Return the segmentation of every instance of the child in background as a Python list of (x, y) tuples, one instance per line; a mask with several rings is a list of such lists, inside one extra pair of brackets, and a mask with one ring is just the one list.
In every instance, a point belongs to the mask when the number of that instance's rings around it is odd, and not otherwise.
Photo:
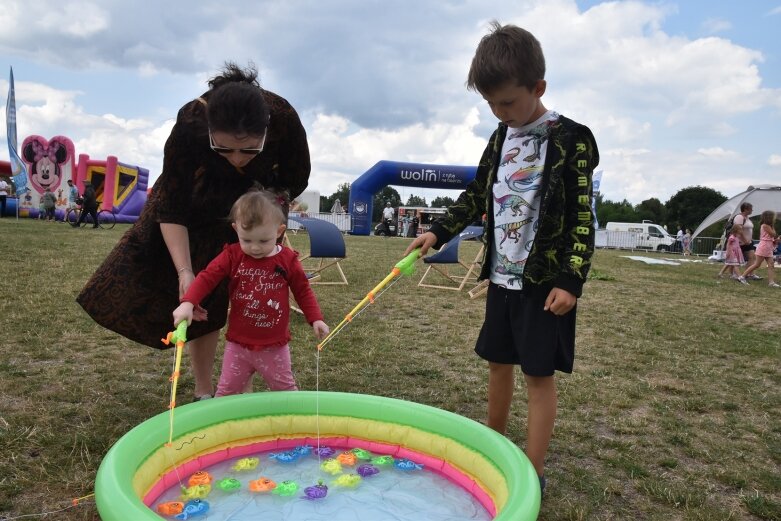
[(781, 286), (774, 281), (774, 261), (773, 252), (776, 246), (781, 240), (776, 233), (774, 227), (775, 219), (776, 215), (774, 211), (764, 211), (761, 215), (760, 238), (755, 253), (756, 259), (755, 263), (744, 272), (742, 279), (744, 280), (752, 275), (754, 271), (760, 267), (763, 262), (767, 263), (768, 269), (768, 286), (777, 288)]
[(745, 278), (740, 274), (739, 267), (745, 264), (745, 260), (740, 245), (743, 233), (743, 227), (738, 224), (734, 224), (730, 231), (726, 246), (725, 259), (724, 266), (719, 274), (720, 279), (727, 272), (731, 274), (731, 278), (744, 284), (748, 284)]
[(56, 198), (55, 194), (51, 191), (50, 187), (47, 186), (44, 193), (42, 197), (43, 204), (47, 222), (52, 222), (55, 220)]
[(222, 370), (215, 397), (241, 393), (255, 372), (260, 373), (270, 390), (297, 390), (291, 364), (289, 342), (291, 338), (289, 329), (290, 291), (319, 339), (325, 338), (329, 331), (312, 290), (294, 250), (277, 244), (277, 239), (284, 233), (286, 218), (278, 196), (266, 191), (251, 191), (240, 197), (233, 206), (230, 215), (232, 225), (238, 236), (238, 243), (230, 244), (198, 275), (182, 297), (180, 306), (173, 312), (174, 326), (185, 320), (191, 324), (195, 307), (224, 279), (229, 278), (230, 309)]
[[(576, 305), (589, 271), (594, 248), (594, 222), (591, 208), (593, 168), (600, 162), (596, 144), (590, 129), (544, 107), (541, 98), (546, 90), (545, 61), (539, 41), (529, 32), (519, 27), (492, 22), (493, 31), (479, 42), (468, 76), (467, 87), (480, 93), (499, 122), (483, 153), (474, 179), (444, 216), (410, 244), (407, 253), (420, 246), (422, 256), (432, 247), (438, 248), (486, 213), (483, 238), (487, 248), (479, 279), (489, 278), (485, 318), (474, 351), (488, 363), (488, 427), (505, 434), (515, 387), (515, 365), (520, 366), (526, 384), (528, 401), (526, 453), (537, 472), (543, 493), (545, 487), (544, 462), (553, 431), (558, 403), (554, 371), (572, 373), (574, 360)], [(505, 209), (511, 203), (522, 209), (519, 215)]]
[(39, 207), (38, 220), (44, 220), (46, 216), (45, 200), (44, 195), (41, 195), (39, 201)]
[(686, 231), (682, 239), (683, 255), (691, 255), (691, 235), (692, 233), (690, 229), (686, 229)]

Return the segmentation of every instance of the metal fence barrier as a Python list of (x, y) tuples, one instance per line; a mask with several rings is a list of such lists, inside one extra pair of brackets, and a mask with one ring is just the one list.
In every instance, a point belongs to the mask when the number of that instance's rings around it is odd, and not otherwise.
[[(618, 249), (624, 249), (634, 251), (654, 251), (662, 253), (672, 253), (683, 254), (683, 249), (681, 242), (671, 237), (667, 238), (658, 238), (641, 233), (624, 231), (610, 231), (602, 229), (596, 231), (595, 244), (597, 248)], [(724, 256), (717, 253), (720, 249), (721, 238), (715, 237), (705, 237), (699, 236), (692, 240), (689, 249), (692, 255), (709, 257), (714, 256), (719, 260)]]
[[(336, 225), (339, 230), (344, 233), (351, 231), (351, 215), (346, 213), (325, 213), (303, 212), (290, 212), (290, 216), (296, 217), (320, 219)], [(288, 221), (288, 229), (292, 231), (297, 231), (303, 227), (299, 223), (292, 221)]]

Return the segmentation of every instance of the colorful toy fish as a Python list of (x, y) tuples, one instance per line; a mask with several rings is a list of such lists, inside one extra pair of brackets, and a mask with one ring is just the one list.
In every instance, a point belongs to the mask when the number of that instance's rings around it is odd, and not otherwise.
[(319, 480), (317, 485), (306, 487), (304, 490), (305, 496), (301, 496), (307, 499), (313, 500), (316, 499), (320, 499), (326, 497), (328, 491), (328, 487)]
[(362, 449), (358, 448), (354, 448), (350, 451), (360, 460), (367, 461), (371, 460), (372, 456), (372, 455), (369, 451)]
[(313, 451), (319, 456), (323, 458), (331, 458), (336, 452), (333, 448), (325, 446), (317, 448)]
[(197, 485), (185, 488), (183, 486), (181, 497), (186, 500), (197, 499), (202, 499), (208, 496), (211, 491), (211, 485)]
[(228, 492), (237, 490), (241, 488), (241, 482), (234, 478), (224, 478), (217, 482), (216, 486), (222, 490)]
[(338, 454), (337, 459), (341, 464), (351, 466), (355, 465), (357, 459), (355, 455), (351, 452), (345, 452)]
[(327, 459), (321, 463), (320, 468), (325, 472), (329, 473), (333, 475), (339, 474), (342, 470), (341, 464), (338, 460), (334, 459)]
[(394, 462), (394, 457), (387, 455), (382, 456), (378, 456), (371, 459), (371, 463), (375, 465), (385, 466), (386, 465), (392, 465)]
[(278, 484), (276, 488), (271, 493), (282, 496), (292, 496), (297, 492), (298, 488), (298, 484), (293, 481), (286, 480)]
[(252, 470), (256, 469), (259, 463), (259, 458), (255, 457), (249, 457), (240, 459), (233, 465), (232, 469), (236, 471), (243, 471)]
[(353, 488), (357, 486), (362, 480), (361, 476), (354, 474), (341, 474), (334, 482), (334, 484), (342, 487)]
[(179, 501), (172, 501), (170, 502), (162, 503), (157, 506), (157, 513), (167, 516), (173, 516), (182, 513), (184, 509), (184, 503)]
[(188, 486), (205, 485), (211, 484), (213, 478), (208, 472), (204, 471), (197, 471), (189, 478), (188, 482)]
[(312, 446), (308, 445), (299, 445), (301, 446), (296, 446), (293, 450), (301, 456), (309, 455), (312, 451)]
[(190, 517), (200, 515), (205, 513), (209, 510), (209, 506), (208, 502), (198, 499), (194, 499), (189, 501), (185, 504), (184, 509), (181, 513), (175, 516), (176, 519), (185, 520)]
[(369, 464), (362, 464), (356, 469), (358, 474), (362, 477), (366, 477), (374, 475), (380, 472), (378, 468), (373, 465)]
[(423, 469), (423, 464), (418, 464), (410, 460), (406, 459), (399, 459), (394, 462), (394, 466), (398, 469), (403, 470), (419, 470)]
[(301, 455), (294, 450), (290, 451), (283, 452), (277, 453), (270, 453), (269, 456), (270, 459), (274, 459), (281, 463), (290, 463), (296, 461)]
[(253, 492), (268, 492), (274, 490), (277, 486), (275, 482), (268, 478), (262, 477), (260, 478), (249, 482), (249, 490)]

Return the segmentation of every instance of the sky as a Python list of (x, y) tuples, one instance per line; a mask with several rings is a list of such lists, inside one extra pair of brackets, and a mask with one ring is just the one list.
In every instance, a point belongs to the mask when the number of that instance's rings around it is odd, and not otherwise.
[[(297, 109), (308, 134), (312, 163), (309, 189), (330, 196), (341, 183), (351, 183), (380, 160), (459, 165), (475, 165), (497, 122), (480, 95), (464, 87), (473, 52), (492, 20), (519, 25), (533, 32), (541, 42), (547, 63), (545, 106), (591, 127), (600, 149), (601, 192), (606, 199), (636, 203), (653, 197), (665, 202), (681, 188), (704, 185), (731, 197), (752, 185), (781, 181), (781, 0), (733, 2), (705, 0), (649, 1), (535, 0), (228, 0), (221, 2), (166, 1), (4, 0), (0, 21), (0, 96), (7, 96), (9, 68), (14, 68), (19, 142), (31, 134), (72, 138), (77, 152), (98, 160), (112, 154), (125, 163), (147, 167), (153, 180), (160, 174), (163, 146), (180, 107), (206, 90), (206, 82), (228, 60), (258, 66), (262, 86), (286, 98)], [(458, 192), (395, 187), (404, 200), (414, 193), (430, 200), (441, 194), (456, 198)], [(8, 160), (7, 146), (0, 146), (0, 159)], [(6, 125), (1, 124), (0, 142), (6, 143)]]

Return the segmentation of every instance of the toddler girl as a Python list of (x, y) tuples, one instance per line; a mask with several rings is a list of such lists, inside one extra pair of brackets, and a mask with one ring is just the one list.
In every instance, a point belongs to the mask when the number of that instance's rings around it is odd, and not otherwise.
[(740, 242), (743, 231), (743, 227), (739, 224), (734, 224), (731, 229), (727, 242), (726, 249), (725, 263), (724, 267), (719, 275), (720, 277), (726, 272), (730, 273), (732, 279), (737, 280), (743, 284), (748, 284), (743, 276), (740, 276), (739, 267), (746, 263), (740, 246)]
[(229, 279), (230, 306), (223, 365), (215, 397), (241, 393), (255, 372), (259, 372), (271, 390), (298, 390), (292, 370), (289, 346), (289, 295), (291, 291), (318, 339), (324, 339), (329, 331), (295, 251), (276, 243), (286, 228), (286, 219), (280, 203), (285, 201), (275, 194), (264, 191), (252, 191), (241, 196), (232, 207), (230, 218), (238, 237), (238, 243), (230, 244), (198, 275), (182, 297), (180, 306), (173, 312), (174, 326), (183, 320), (192, 321), (194, 308), (224, 279)]
[(774, 229), (774, 224), (776, 215), (774, 211), (764, 211), (761, 215), (760, 238), (755, 253), (756, 259), (755, 263), (744, 272), (744, 278), (749, 277), (757, 269), (761, 266), (762, 262), (766, 262), (768, 267), (768, 286), (776, 288), (781, 287), (780, 285), (774, 282), (774, 262), (773, 251), (780, 240)]

